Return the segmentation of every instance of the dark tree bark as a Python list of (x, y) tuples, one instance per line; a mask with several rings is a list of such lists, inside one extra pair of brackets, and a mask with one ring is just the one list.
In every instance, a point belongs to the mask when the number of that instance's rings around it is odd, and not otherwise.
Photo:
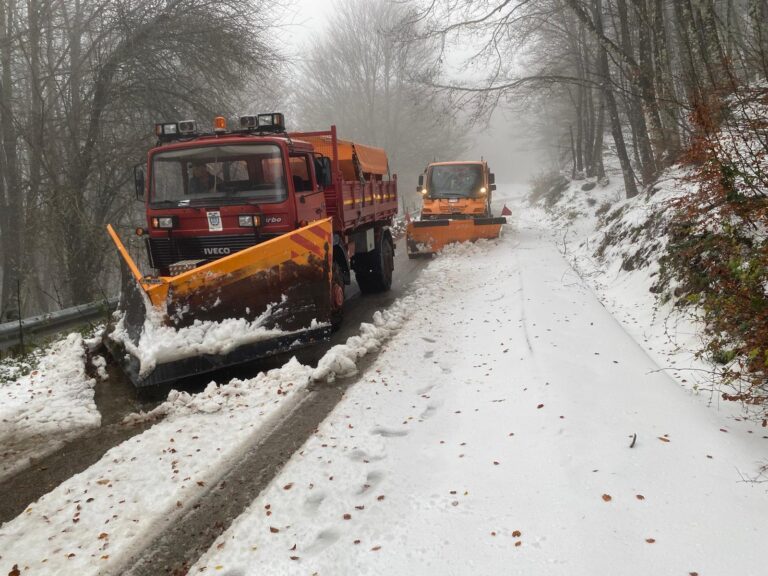
[(0, 138), (2, 138), (2, 160), (0, 166), (0, 194), (1, 208), (0, 223), (3, 275), (0, 312), (6, 314), (15, 309), (19, 314), (23, 314), (23, 310), (17, 310), (16, 296), (18, 283), (23, 279), (22, 261), (23, 257), (22, 227), (23, 221), (23, 197), (18, 152), (18, 135), (16, 127), (15, 108), (14, 103), (17, 96), (14, 89), (14, 79), (12, 74), (16, 31), (16, 0), (8, 0), (0, 3)]
[(677, 98), (671, 70), (671, 62), (668, 45), (664, 0), (652, 0), (653, 24), (651, 28), (652, 32), (652, 37), (654, 69), (654, 78), (662, 122), (662, 130), (663, 148), (666, 152), (666, 165), (672, 164), (679, 155), (681, 147)]
[[(627, 151), (617, 104), (613, 90), (606, 45), (599, 43), (598, 50), (599, 72), (602, 79), (603, 92), (611, 123), (612, 134), (623, 175), (626, 198), (632, 198), (638, 194), (634, 172)], [(602, 14), (602, 0), (593, 0), (593, 8), (594, 28), (599, 37), (604, 37)]]
[[(656, 165), (644, 113), (642, 101), (638, 92), (634, 90), (630, 90), (627, 98), (628, 102), (628, 115), (640, 163), (643, 184), (648, 185), (654, 178), (656, 171)], [(634, 54), (630, 31), (626, 0), (617, 0), (617, 10), (619, 18), (622, 50), (628, 54)], [(643, 21), (639, 22), (641, 45), (643, 41)], [(644, 75), (649, 71), (643, 70)]]

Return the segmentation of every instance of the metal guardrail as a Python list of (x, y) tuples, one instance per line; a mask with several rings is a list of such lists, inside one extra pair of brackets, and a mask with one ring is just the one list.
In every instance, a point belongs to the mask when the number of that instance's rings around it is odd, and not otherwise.
[(78, 327), (96, 319), (105, 318), (107, 314), (116, 308), (118, 299), (113, 299), (90, 303), (69, 308), (24, 319), (0, 324), (0, 351), (20, 346), (23, 342), (27, 342), (36, 336), (43, 336)]

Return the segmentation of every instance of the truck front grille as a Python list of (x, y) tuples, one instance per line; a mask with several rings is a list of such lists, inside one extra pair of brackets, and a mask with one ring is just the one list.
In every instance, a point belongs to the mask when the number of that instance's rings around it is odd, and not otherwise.
[(254, 235), (241, 236), (215, 236), (192, 238), (150, 238), (148, 244), (150, 262), (153, 268), (162, 271), (167, 271), (173, 263), (185, 260), (200, 260), (211, 261), (235, 253), (267, 239), (263, 237), (257, 239)]

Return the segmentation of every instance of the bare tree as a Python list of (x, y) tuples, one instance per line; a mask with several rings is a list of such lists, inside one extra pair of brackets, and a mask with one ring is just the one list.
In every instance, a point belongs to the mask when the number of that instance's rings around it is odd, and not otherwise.
[(276, 0), (25, 0), (14, 0), (0, 4), (0, 117), (3, 143), (0, 176), (0, 248), (3, 274), (0, 314), (15, 307), (15, 283), (21, 283), (29, 310), (80, 303), (101, 297), (111, 272), (104, 255), (112, 254), (105, 242), (104, 225), (108, 222), (119, 223), (132, 207), (130, 191), (131, 166), (142, 159), (150, 142), (153, 121), (190, 115), (230, 112), (242, 90), (265, 82), (281, 59), (269, 40)]
[[(337, 10), (333, 26), (307, 50), (312, 56), (302, 68), (302, 89), (297, 101), (302, 126), (319, 127), (335, 123), (343, 136), (386, 148), (392, 168), (407, 182), (415, 183), (415, 176), (433, 159), (454, 159), (465, 147), (465, 127), (447, 101), (429, 88), (428, 84), (439, 78), (441, 67), (436, 56), (440, 48), (435, 42), (403, 41), (403, 23), (411, 14), (405, 7), (385, 0), (345, 0)], [(409, 36), (417, 34), (413, 27)]]

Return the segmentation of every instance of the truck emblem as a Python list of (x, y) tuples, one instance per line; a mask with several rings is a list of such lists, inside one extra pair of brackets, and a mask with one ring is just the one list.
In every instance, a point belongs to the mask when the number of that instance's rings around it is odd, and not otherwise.
[(211, 211), (207, 213), (207, 217), (208, 221), (209, 231), (222, 231), (223, 229), (220, 211)]
[(213, 248), (203, 248), (203, 253), (208, 256), (213, 255), (227, 255), (231, 253), (231, 249), (228, 247), (215, 247)]

